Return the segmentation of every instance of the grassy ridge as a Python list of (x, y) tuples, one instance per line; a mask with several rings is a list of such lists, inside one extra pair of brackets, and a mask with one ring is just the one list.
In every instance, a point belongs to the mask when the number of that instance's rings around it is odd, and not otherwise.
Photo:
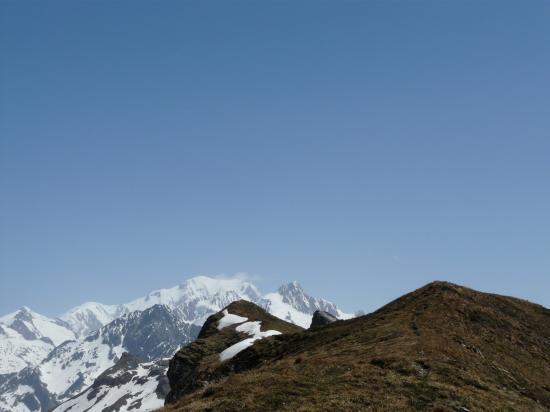
[(550, 311), (538, 305), (514, 298), (482, 293), (446, 282), (434, 282), (392, 302), (372, 314), (347, 321), (340, 321), (318, 329), (288, 333), (257, 342), (224, 365), (216, 361), (204, 366), (203, 384), (168, 407), (164, 411), (202, 411), (273, 410), (294, 411), (327, 410), (357, 411), (361, 410), (506, 411), (550, 411)]

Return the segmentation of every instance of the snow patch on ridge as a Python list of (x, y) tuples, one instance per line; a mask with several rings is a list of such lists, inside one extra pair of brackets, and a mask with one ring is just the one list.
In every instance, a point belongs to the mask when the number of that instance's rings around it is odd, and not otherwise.
[(230, 314), (226, 308), (223, 312), (224, 315), (225, 316), (218, 321), (217, 329), (220, 330), (228, 326), (235, 324), (244, 322), (248, 320), (248, 318), (239, 316), (234, 314)]
[[(281, 332), (276, 330), (270, 330), (263, 332), (261, 330), (261, 321), (249, 321), (241, 324), (235, 328), (236, 331), (248, 334), (252, 337), (245, 339), (227, 348), (220, 353), (220, 361), (225, 361), (230, 359), (245, 349), (251, 346), (257, 340), (267, 337), (281, 334)], [(230, 314), (225, 310), (226, 316), (237, 316)]]

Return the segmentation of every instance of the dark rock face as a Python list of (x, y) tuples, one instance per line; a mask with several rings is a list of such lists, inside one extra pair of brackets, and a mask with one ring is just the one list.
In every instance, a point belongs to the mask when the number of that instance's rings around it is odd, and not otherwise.
[(314, 312), (311, 325), (310, 328), (320, 327), (329, 324), (338, 320), (335, 316), (327, 312), (318, 310)]
[(112, 367), (108, 369), (99, 376), (96, 379), (92, 385), (92, 388), (97, 388), (101, 386), (120, 386), (130, 381), (134, 375), (130, 372), (136, 369), (141, 361), (138, 357), (129, 354), (125, 352), (122, 355), (119, 361)]
[[(200, 331), (200, 327), (184, 322), (177, 312), (164, 305), (155, 305), (143, 311), (136, 311), (115, 320), (86, 338), (90, 342), (95, 340), (101, 335), (105, 344), (115, 347), (121, 344), (132, 355), (144, 360), (152, 360), (170, 356), (183, 345), (194, 340)], [(52, 353), (49, 357), (56, 355)]]
[(194, 340), (197, 336), (200, 329), (198, 326), (186, 323), (181, 320), (176, 312), (163, 305), (156, 305), (151, 308), (144, 311), (138, 316), (129, 320), (125, 333), (123, 344), (126, 349), (133, 355), (146, 360), (152, 360), (170, 356), (182, 346)]
[[(202, 360), (209, 355), (220, 352), (231, 344), (220, 342), (210, 342), (206, 339), (199, 339), (179, 351), (170, 362), (167, 376), (169, 381), (170, 391), (166, 397), (166, 403), (172, 403), (182, 396), (193, 391), (207, 382), (202, 382), (198, 373), (198, 369)], [(237, 338), (234, 343), (238, 342)]]

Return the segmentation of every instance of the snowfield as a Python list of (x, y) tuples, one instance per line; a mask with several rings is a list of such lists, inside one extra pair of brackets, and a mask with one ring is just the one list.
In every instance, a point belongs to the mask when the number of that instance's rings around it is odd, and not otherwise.
[(36, 365), (44, 359), (53, 348), (52, 344), (39, 340), (27, 340), (18, 332), (4, 325), (0, 325), (0, 374), (15, 373), (28, 366)]

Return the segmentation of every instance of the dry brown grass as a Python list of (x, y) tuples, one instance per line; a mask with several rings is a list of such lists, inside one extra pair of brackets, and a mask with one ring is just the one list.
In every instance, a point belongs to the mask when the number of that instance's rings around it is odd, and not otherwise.
[(292, 333), (260, 341), (225, 364), (208, 362), (207, 370), (212, 378), (203, 386), (163, 410), (167, 411), (312, 411), (394, 411), (399, 410), (464, 411), (550, 411), (550, 310), (518, 299), (482, 293), (444, 282), (435, 282), (394, 301), (372, 314), (351, 320), (339, 322), (314, 330)]

